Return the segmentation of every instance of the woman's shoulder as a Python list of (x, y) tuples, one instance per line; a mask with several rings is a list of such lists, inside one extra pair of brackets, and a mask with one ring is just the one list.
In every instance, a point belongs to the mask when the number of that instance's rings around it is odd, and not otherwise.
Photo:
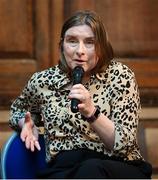
[(52, 74), (53, 75), (57, 73), (58, 71), (59, 73), (59, 69), (60, 70), (58, 65), (55, 65), (55, 66), (45, 69), (41, 71), (35, 72), (40, 75), (45, 75)]
[(107, 67), (105, 71), (101, 73), (99, 73), (96, 75), (98, 79), (111, 83), (114, 82), (119, 81), (124, 78), (129, 80), (130, 79), (136, 76), (135, 75), (134, 73), (127, 65), (116, 59), (113, 59)]
[(134, 70), (129, 69), (131, 68), (129, 67), (125, 64), (118, 60), (114, 59), (115, 60), (112, 60), (108, 68), (108, 73), (109, 71), (110, 76), (114, 77), (115, 76), (117, 78), (121, 78), (130, 79), (134, 77), (135, 75), (133, 71)]
[(109, 66), (107, 70), (108, 70), (108, 78), (107, 82), (109, 82), (112, 86), (116, 86), (122, 88), (128, 86), (129, 86), (129, 84), (137, 83), (136, 82), (136, 80), (134, 72), (125, 64), (117, 60), (112, 60), (110, 65)]
[(115, 59), (113, 60), (112, 60), (110, 65), (109, 66), (110, 72), (116, 74), (116, 75), (119, 74), (123, 74), (121, 73), (125, 74), (124, 73), (128, 74), (132, 74), (133, 76), (134, 72), (130, 69), (131, 68), (127, 66), (127, 65), (116, 59)]
[(54, 79), (52, 78), (57, 77), (62, 76), (62, 74), (61, 70), (60, 70), (58, 65), (56, 65), (54, 66), (49, 68), (41, 71), (36, 72), (32, 75), (32, 79)]

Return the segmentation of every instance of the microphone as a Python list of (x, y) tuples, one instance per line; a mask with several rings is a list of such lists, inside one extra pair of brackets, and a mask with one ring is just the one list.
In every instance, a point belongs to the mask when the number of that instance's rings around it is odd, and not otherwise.
[[(84, 70), (81, 66), (77, 66), (73, 69), (72, 73), (72, 77), (73, 85), (81, 83), (83, 75), (84, 75)], [(74, 98), (71, 100), (71, 111), (74, 113), (78, 112), (78, 108), (79, 100)]]

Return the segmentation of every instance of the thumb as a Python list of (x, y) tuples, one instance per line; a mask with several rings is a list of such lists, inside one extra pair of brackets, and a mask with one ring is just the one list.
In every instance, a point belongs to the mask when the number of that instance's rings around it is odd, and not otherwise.
[(28, 111), (25, 115), (25, 123), (27, 124), (32, 128), (34, 124), (31, 117), (31, 113)]
[(31, 121), (31, 113), (28, 111), (25, 115), (25, 122), (27, 122)]

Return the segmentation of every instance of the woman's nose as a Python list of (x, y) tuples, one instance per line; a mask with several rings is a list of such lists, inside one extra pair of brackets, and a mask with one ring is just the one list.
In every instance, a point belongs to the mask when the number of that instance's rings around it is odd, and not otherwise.
[(85, 48), (86, 50), (84, 43), (80, 42), (78, 46), (76, 51), (77, 55), (79, 55), (80, 56), (85, 54)]

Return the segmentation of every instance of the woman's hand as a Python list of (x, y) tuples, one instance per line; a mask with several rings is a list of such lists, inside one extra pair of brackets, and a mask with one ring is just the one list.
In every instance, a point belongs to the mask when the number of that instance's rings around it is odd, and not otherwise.
[(32, 120), (30, 112), (27, 112), (25, 116), (24, 125), (23, 123), (22, 130), (20, 136), (23, 142), (25, 142), (25, 144), (26, 148), (32, 150), (30, 151), (34, 151), (36, 147), (39, 151), (41, 149), (40, 146), (39, 142), (38, 141), (38, 130), (36, 126), (35, 126), (33, 121)]
[(95, 109), (94, 103), (92, 99), (88, 90), (81, 84), (75, 84), (77, 85), (73, 85), (70, 91), (69, 96), (70, 99), (74, 98), (79, 100), (81, 102), (78, 105), (79, 110), (82, 115), (86, 117), (90, 117), (93, 113)]

